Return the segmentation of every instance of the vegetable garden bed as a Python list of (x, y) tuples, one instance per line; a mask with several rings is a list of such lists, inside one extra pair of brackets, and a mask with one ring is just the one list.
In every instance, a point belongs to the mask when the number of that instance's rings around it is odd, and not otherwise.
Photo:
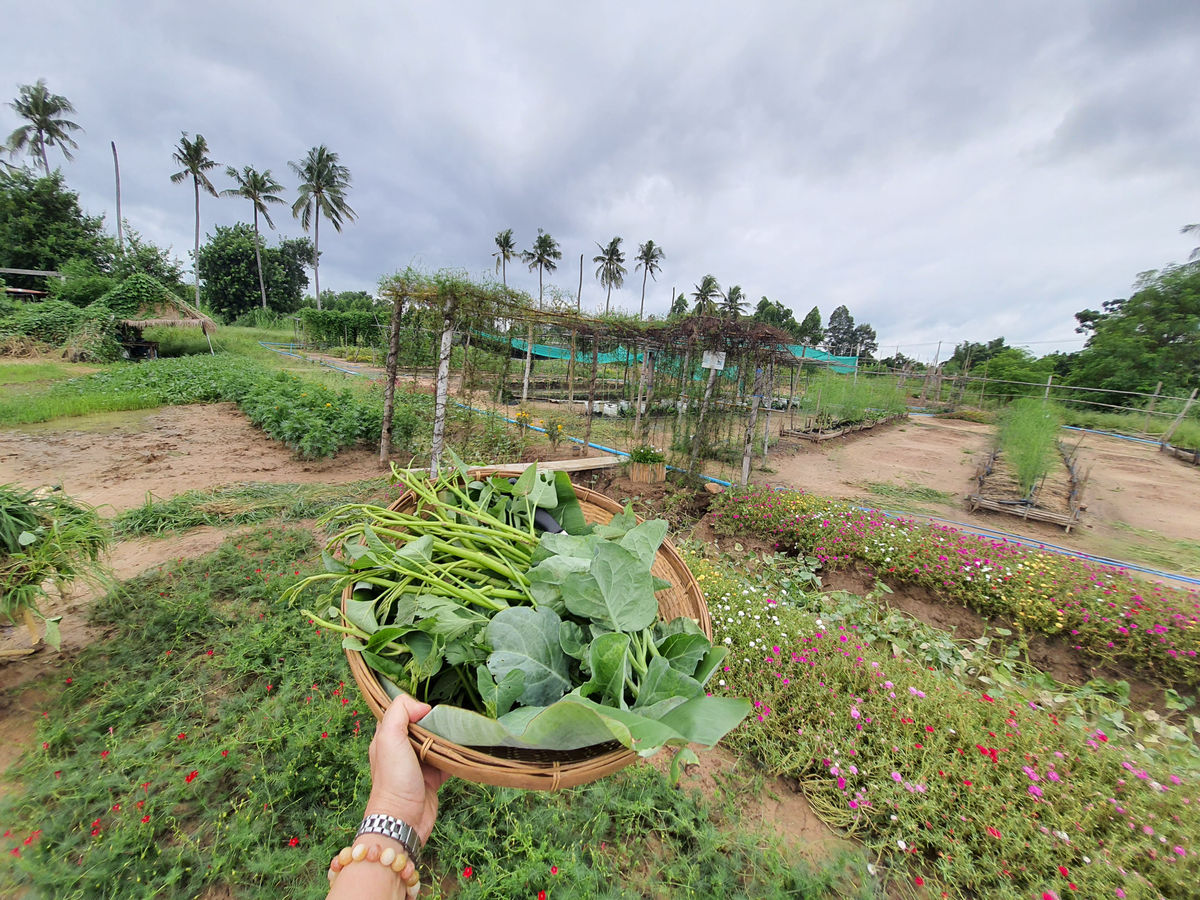
[(1081, 502), (1082, 493), (1086, 480), (1078, 475), (1073, 457), (1069, 455), (1059, 446), (1063, 467), (1052, 469), (1028, 495), (1022, 491), (1005, 460), (997, 449), (977, 474), (978, 490), (966, 497), (972, 512), (982, 509), (1018, 516), (1024, 520), (1032, 520), (1061, 525), (1068, 534), (1078, 523), (1086, 505)]
[(900, 420), (907, 419), (907, 413), (900, 413), (881, 418), (855, 422), (841, 422), (820, 425), (818, 417), (808, 417), (803, 429), (785, 429), (780, 434), (785, 437), (795, 437), (815, 442), (819, 442), (891, 424)]
[(1200, 447), (1192, 449), (1177, 447), (1165, 442), (1160, 445), (1160, 451), (1194, 465), (1200, 466)]

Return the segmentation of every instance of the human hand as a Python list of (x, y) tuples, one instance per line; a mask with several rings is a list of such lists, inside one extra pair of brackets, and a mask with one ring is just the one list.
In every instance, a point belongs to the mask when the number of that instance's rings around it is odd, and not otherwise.
[(423, 843), (428, 840), (436, 818), (438, 806), (437, 791), (447, 778), (447, 774), (419, 761), (408, 739), (408, 723), (420, 721), (432, 708), (404, 693), (392, 700), (383, 718), (377, 725), (369, 750), (372, 784), (365, 814), (387, 814), (410, 824), (417, 832)]

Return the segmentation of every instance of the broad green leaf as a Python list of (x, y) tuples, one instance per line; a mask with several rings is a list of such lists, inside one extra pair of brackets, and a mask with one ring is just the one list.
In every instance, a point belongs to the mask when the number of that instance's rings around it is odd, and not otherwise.
[(560, 625), (560, 645), (566, 655), (579, 660), (587, 659), (589, 644), (584, 635), (582, 628), (575, 621), (565, 620)]
[(619, 544), (633, 553), (648, 568), (652, 566), (659, 548), (667, 533), (667, 521), (660, 519), (655, 519), (643, 522), (637, 525), (620, 538)]
[(377, 560), (377, 564), (382, 565), (396, 552), (396, 547), (385, 544), (376, 534), (369, 524), (364, 524), (362, 530), (364, 543)]
[(403, 638), (416, 629), (412, 626), (390, 626), (374, 631), (364, 648), (374, 653), (382, 653), (390, 644), (404, 644)]
[(697, 666), (712, 646), (704, 634), (693, 634), (677, 633), (666, 636), (657, 646), (658, 651), (670, 664), (673, 668), (690, 676), (694, 676)]
[(321, 555), (323, 565), (326, 572), (334, 574), (345, 574), (349, 571), (348, 567), (327, 550), (323, 549)]
[(57, 651), (61, 650), (61, 635), (60, 626), (61, 616), (55, 616), (43, 619), (45, 628), (44, 641), (51, 647)]
[(750, 713), (751, 705), (748, 700), (720, 697), (701, 696), (687, 701), (664, 716), (661, 722), (683, 735), (688, 743), (695, 743), (710, 747), (714, 745), (726, 734), (738, 725)]
[(369, 667), (381, 674), (386, 676), (401, 685), (409, 684), (410, 680), (407, 669), (402, 665), (389, 658), (364, 650), (362, 653), (362, 657)]
[(529, 570), (530, 590), (535, 602), (540, 606), (549, 605), (561, 614), (565, 607), (563, 595), (563, 585), (570, 574), (587, 572), (591, 560), (573, 556), (554, 555), (548, 557)]
[(661, 633), (664, 637), (676, 634), (704, 634), (693, 619), (686, 617), (676, 617), (668, 622), (662, 623), (656, 626), (656, 632)]
[(18, 536), (18, 544), (22, 547), (28, 547), (38, 540), (37, 534), (29, 531), (22, 531)]
[(593, 534), (605, 539), (619, 539), (637, 525), (637, 519), (632, 509), (632, 505), (628, 502), (621, 512), (615, 515), (607, 524), (594, 526)]
[(702, 685), (688, 675), (672, 667), (666, 658), (660, 656), (652, 659), (648, 665), (646, 674), (641, 678), (634, 709), (637, 710), (679, 697), (689, 699), (700, 696), (703, 692)]
[(516, 709), (497, 720), (472, 711), (446, 704), (438, 705), (420, 721), (422, 726), (439, 735), (460, 745), (473, 747), (504, 746), (558, 750), (573, 750), (617, 739), (628, 745), (630, 741), (628, 730), (616, 722), (603, 718), (584, 705), (565, 698), (547, 707), (524, 707)]
[(425, 594), (417, 596), (417, 610), (421, 617), (419, 624), (422, 629), (432, 634), (440, 635), (449, 641), (467, 632), (484, 627), (488, 620), (486, 616), (447, 597)]
[(568, 610), (576, 615), (588, 618), (611, 629), (629, 632), (639, 631), (654, 623), (659, 608), (653, 593), (650, 573), (633, 553), (610, 541), (602, 541), (597, 545), (593, 562), (589, 572), (572, 574), (564, 581), (563, 592)]
[(597, 537), (589, 535), (574, 535), (563, 532), (545, 532), (541, 536), (532, 558), (532, 562), (536, 567), (547, 559), (556, 556), (591, 560), (600, 541)]
[(378, 630), (379, 626), (374, 614), (374, 601), (346, 600), (344, 616), (346, 620), (368, 634), (373, 634)]
[(591, 643), (588, 656), (592, 678), (578, 688), (577, 693), (583, 697), (595, 697), (600, 703), (621, 708), (627, 708), (625, 697), (626, 679), (629, 675), (630, 669), (628, 654), (630, 639), (628, 635), (614, 632), (600, 637)]
[(692, 676), (703, 685), (707, 683), (717, 668), (726, 658), (728, 651), (725, 646), (714, 646), (705, 654)]
[(499, 680), (514, 668), (525, 672), (525, 688), (520, 701), (525, 706), (545, 706), (557, 700), (571, 688), (566, 659), (559, 642), (560, 617), (551, 610), (544, 608), (513, 607), (499, 612), (490, 620), (485, 634), (493, 650), (487, 661), (488, 670)]
[(524, 672), (519, 669), (510, 670), (498, 683), (490, 674), (485, 666), (479, 666), (476, 671), (478, 689), (489, 717), (497, 718), (509, 712), (524, 691)]
[(652, 576), (653, 590), (656, 592), (674, 587), (673, 583), (669, 580), (660, 578), (656, 576)]
[(533, 488), (537, 479), (537, 467), (535, 462), (526, 467), (526, 468), (511, 487), (511, 492), (514, 497), (524, 497), (529, 495)]
[(636, 707), (635, 711), (639, 714), (649, 719), (660, 720), (670, 711), (686, 702), (688, 698), (681, 696), (675, 696), (673, 697), (666, 697), (655, 703), (645, 706)]
[(688, 766), (698, 764), (699, 760), (694, 751), (688, 747), (682, 747), (674, 754), (669, 772), (669, 779), (672, 786), (678, 786)]
[(558, 506), (550, 512), (560, 524), (566, 533), (573, 535), (581, 535), (589, 533), (592, 529), (585, 519), (575, 491), (566, 472), (560, 471), (554, 473), (554, 482), (558, 499)]
[(615, 723), (628, 732), (628, 741), (618, 738), (627, 747), (644, 756), (652, 755), (664, 745), (686, 743), (688, 738), (663, 720), (650, 719), (632, 710), (623, 710), (600, 705), (572, 694), (565, 698), (566, 701), (585, 705), (603, 719), (610, 720), (610, 729), (617, 735), (618, 729), (611, 723)]
[(363, 642), (351, 635), (346, 635), (342, 641), (342, 649), (361, 652), (367, 648)]
[(528, 496), (530, 502), (536, 507), (552, 510), (558, 506), (558, 500), (556, 488), (552, 474), (543, 472), (536, 478)]

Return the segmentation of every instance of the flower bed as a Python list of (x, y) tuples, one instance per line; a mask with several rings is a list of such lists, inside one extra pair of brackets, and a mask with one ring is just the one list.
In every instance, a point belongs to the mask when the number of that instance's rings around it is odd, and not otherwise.
[(1022, 630), (1065, 638), (1071, 647), (1095, 660), (1136, 665), (1143, 672), (1173, 685), (1200, 686), (1200, 594), (1135, 580), (1126, 571), (1031, 549), (1005, 540), (981, 538), (952, 528), (889, 518), (881, 513), (799, 492), (752, 488), (720, 494), (710, 515), (715, 531), (725, 534), (754, 534), (773, 541), (777, 549), (816, 556), (824, 565), (837, 566), (860, 560), (872, 566), (881, 578), (929, 586), (949, 601), (962, 603), (988, 616), (1007, 616)]
[(953, 673), (894, 656), (886, 644), (873, 648), (852, 624), (840, 624), (796, 610), (786, 592), (747, 584), (741, 573), (703, 560), (692, 562), (713, 616), (714, 638), (731, 649), (715, 690), (752, 698), (756, 713), (726, 740), (733, 748), (757, 758), (769, 772), (795, 778), (822, 819), (860, 838), (888, 869), (892, 880), (927, 889), (919, 896), (1038, 897), (1191, 897), (1200, 871), (1194, 836), (1200, 833), (1200, 790), (1195, 757), (1147, 751), (1131, 737), (1107, 733), (1072, 716), (1061, 717), (1018, 693), (968, 688)]

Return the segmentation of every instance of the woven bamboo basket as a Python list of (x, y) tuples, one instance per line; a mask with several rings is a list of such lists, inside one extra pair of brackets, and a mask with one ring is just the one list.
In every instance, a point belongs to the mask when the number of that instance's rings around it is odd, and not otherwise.
[[(615, 741), (569, 751), (532, 750), (504, 747), (465, 747), (449, 741), (414, 723), (409, 726), (409, 739), (420, 759), (443, 771), (476, 783), (549, 791), (588, 783), (624, 768), (636, 760), (637, 755)], [(711, 621), (700, 586), (670, 542), (663, 541), (652, 568), (652, 574), (672, 584), (656, 594), (660, 617), (667, 620), (682, 616), (693, 619), (711, 641)], [(376, 676), (356, 651), (346, 650), (352, 675), (373, 714), (380, 719), (391, 701)], [(621, 504), (603, 494), (574, 485), (586, 522), (605, 523), (622, 510)], [(389, 508), (399, 511), (414, 509), (416, 499), (410, 492), (397, 499)], [(471, 474), (487, 476), (492, 470), (478, 469)], [(343, 606), (352, 593), (349, 585), (343, 595)]]

